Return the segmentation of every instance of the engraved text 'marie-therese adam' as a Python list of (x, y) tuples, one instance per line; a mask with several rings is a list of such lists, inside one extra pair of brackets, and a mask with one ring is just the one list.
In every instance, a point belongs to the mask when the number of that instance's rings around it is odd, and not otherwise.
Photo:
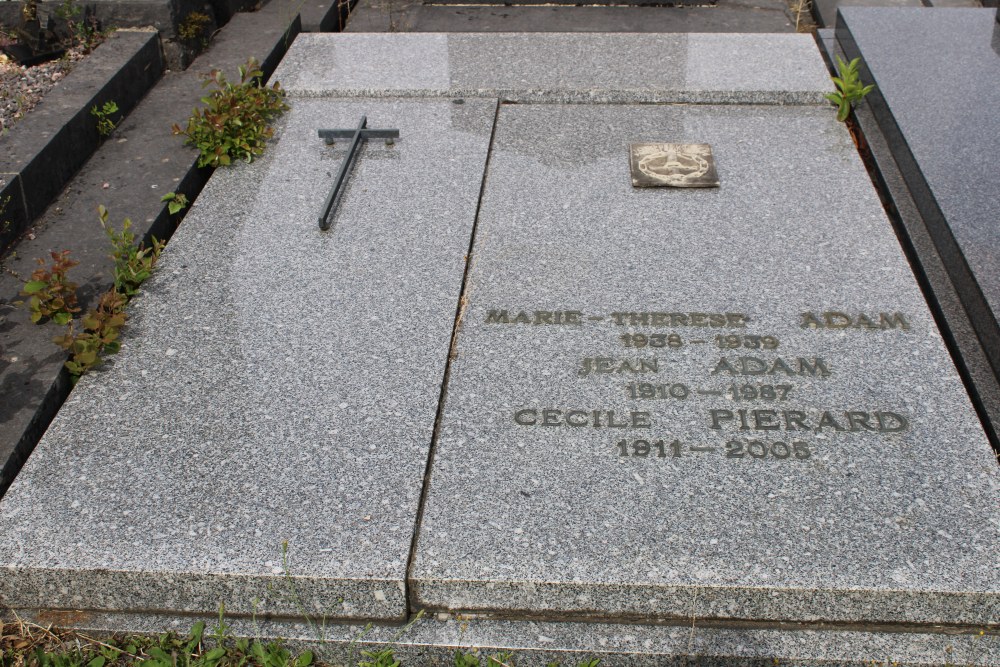
[[(560, 325), (578, 326), (587, 322), (608, 322), (618, 326), (631, 327), (745, 328), (752, 319), (745, 313), (679, 312), (653, 311), (617, 311), (606, 314), (587, 314), (579, 310), (536, 310), (488, 309), (485, 320), (485, 324)], [(856, 313), (829, 310), (817, 312), (812, 311), (801, 313), (799, 324), (800, 328), (819, 329), (899, 330), (908, 331), (912, 328), (905, 314), (898, 312)]]

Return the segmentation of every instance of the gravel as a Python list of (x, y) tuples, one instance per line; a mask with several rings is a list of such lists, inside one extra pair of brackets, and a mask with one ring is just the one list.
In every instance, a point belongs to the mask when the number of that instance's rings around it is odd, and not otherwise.
[(0, 53), (0, 137), (6, 135), (16, 123), (33, 109), (48, 91), (55, 87), (68, 73), (76, 63), (84, 58), (89, 51), (81, 47), (75, 47), (68, 50), (62, 58), (28, 68), (22, 67), (4, 54)]

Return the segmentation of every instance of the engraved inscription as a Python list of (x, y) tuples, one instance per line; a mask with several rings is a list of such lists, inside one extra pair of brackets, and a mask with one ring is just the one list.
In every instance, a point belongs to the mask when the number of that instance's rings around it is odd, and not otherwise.
[(591, 374), (624, 374), (628, 373), (635, 374), (659, 372), (659, 362), (658, 358), (642, 359), (616, 359), (608, 357), (587, 357), (582, 360), (582, 365), (578, 372), (578, 376), (585, 377)]
[(842, 432), (901, 432), (908, 428), (909, 422), (903, 415), (889, 411), (844, 411), (840, 412), (822, 411), (817, 414), (810, 414), (803, 410), (743, 409), (734, 410), (722, 409), (711, 409), (709, 413), (710, 419), (710, 428), (716, 430), (731, 428), (742, 431), (780, 430), (791, 431), (804, 430), (819, 433), (827, 429)]
[(910, 325), (903, 313), (898, 312), (890, 313), (883, 312), (876, 315), (867, 315), (863, 313), (853, 314), (837, 311), (827, 311), (819, 314), (811, 312), (802, 313), (801, 328), (809, 328), (878, 330), (895, 329), (906, 331), (910, 330)]
[(614, 428), (650, 428), (652, 424), (649, 412), (641, 411), (633, 411), (623, 414), (616, 414), (616, 410), (594, 410), (551, 408), (545, 408), (539, 409), (530, 408), (518, 410), (514, 414), (514, 422), (520, 426), (573, 427)]
[(584, 320), (595, 322), (604, 321), (608, 316), (616, 325), (626, 326), (732, 328), (742, 328), (747, 326), (750, 318), (745, 314), (737, 313), (671, 312), (612, 312), (606, 316), (602, 314), (586, 314), (578, 310), (536, 310), (490, 309), (486, 313), (485, 324), (563, 325), (582, 325)]
[(780, 357), (772, 359), (764, 359), (756, 357), (745, 357), (731, 358), (721, 357), (709, 374), (714, 375), (725, 373), (732, 375), (773, 375), (827, 377), (831, 374), (823, 358), (800, 358), (786, 360)]
[(491, 310), (487, 313), (486, 324), (522, 324), (545, 325), (577, 325), (581, 323), (582, 312), (578, 311), (550, 311), (546, 310), (524, 311), (512, 311), (504, 310)]
[[(882, 437), (908, 431), (911, 427), (906, 411), (888, 406), (816, 406), (804, 401), (816, 387), (835, 380), (838, 364), (822, 355), (796, 354), (773, 332), (749, 330), (754, 321), (746, 313), (655, 310), (587, 312), (577, 309), (542, 310), (526, 308), (488, 309), (484, 323), (493, 325), (564, 326), (606, 332), (623, 356), (581, 356), (570, 376), (600, 387), (607, 385), (610, 376), (646, 376), (611, 385), (624, 390), (613, 407), (607, 405), (520, 407), (507, 414), (516, 426), (529, 428), (660, 430), (654, 437), (617, 439), (612, 443), (618, 459), (685, 460), (698, 458), (734, 462), (757, 461), (790, 464), (806, 462), (838, 442), (838, 437)], [(867, 313), (846, 310), (803, 311), (785, 326), (831, 332), (841, 338), (845, 330), (911, 331), (910, 318), (898, 311)], [(704, 440), (692, 441), (661, 431), (672, 423), (704, 428)], [(656, 409), (692, 410), (696, 412), (678, 422), (676, 415), (657, 424)], [(802, 434), (815, 434), (815, 442), (800, 439)], [(628, 410), (620, 407), (622, 397), (631, 404)], [(677, 377), (679, 372), (693, 372), (693, 376)]]

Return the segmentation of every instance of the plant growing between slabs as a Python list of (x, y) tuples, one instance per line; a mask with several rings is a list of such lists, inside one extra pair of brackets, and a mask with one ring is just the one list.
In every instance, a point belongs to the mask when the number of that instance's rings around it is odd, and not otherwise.
[(153, 237), (151, 247), (147, 248), (143, 244), (135, 245), (134, 235), (131, 231), (131, 221), (128, 217), (124, 220), (121, 232), (116, 232), (108, 222), (109, 212), (102, 204), (98, 210), (101, 225), (109, 239), (112, 247), (111, 257), (114, 261), (113, 273), (115, 281), (114, 290), (130, 298), (137, 292), (139, 287), (151, 274), (165, 243)]
[(0, 203), (0, 234), (6, 233), (12, 223), (4, 217), (7, 205), (11, 202), (11, 196), (6, 196)]
[(830, 93), (824, 96), (838, 107), (837, 121), (843, 122), (847, 119), (852, 107), (860, 101), (875, 88), (874, 84), (862, 86), (858, 69), (860, 58), (856, 58), (847, 63), (837, 54), (836, 59), (840, 77), (831, 77), (837, 89), (835, 93)]
[(71, 47), (77, 46), (88, 52), (97, 46), (103, 39), (98, 22), (94, 15), (93, 7), (82, 7), (74, 0), (63, 0), (54, 10), (54, 15), (65, 22), (76, 43), (67, 45)]
[(161, 198), (161, 202), (165, 202), (167, 205), (168, 211), (170, 215), (175, 215), (188, 206), (189, 203), (187, 197), (183, 193), (168, 192)]
[(103, 107), (99, 110), (96, 105), (90, 110), (90, 114), (97, 119), (97, 130), (102, 137), (108, 137), (112, 133), (116, 126), (116, 122), (111, 119), (111, 116), (119, 111), (117, 104), (113, 101), (109, 101), (104, 103)]
[(127, 320), (124, 310), (128, 298), (112, 289), (101, 296), (97, 308), (90, 311), (80, 320), (83, 327), (82, 332), (76, 333), (74, 322), (70, 321), (67, 333), (53, 339), (53, 342), (73, 354), (64, 365), (73, 377), (74, 383), (81, 375), (100, 363), (102, 355), (117, 353), (120, 349), (119, 335)]
[(22, 287), (21, 295), (29, 297), (28, 304), (31, 313), (30, 317), (32, 322), (38, 324), (47, 318), (59, 325), (65, 325), (72, 320), (73, 314), (81, 310), (77, 306), (76, 283), (69, 280), (67, 276), (68, 270), (80, 263), (69, 258), (69, 249), (61, 252), (50, 252), (52, 263), (48, 268), (44, 259), (35, 259), (39, 266), (32, 274), (30, 279)]
[(190, 11), (178, 27), (178, 36), (184, 40), (192, 40), (202, 35), (204, 28), (208, 26), (211, 22), (211, 18), (204, 13), (196, 11)]
[[(119, 233), (108, 222), (109, 213), (104, 206), (99, 206), (98, 211), (101, 224), (111, 243), (112, 249), (114, 287), (100, 297), (97, 307), (78, 320), (83, 329), (77, 332), (76, 323), (70, 315), (60, 323), (69, 325), (66, 333), (53, 339), (54, 343), (71, 353), (71, 357), (65, 364), (75, 384), (79, 377), (100, 363), (104, 355), (117, 353), (120, 349), (120, 333), (126, 322), (125, 306), (141, 285), (151, 274), (165, 243), (153, 238), (153, 245), (147, 248), (141, 243), (136, 246), (130, 219), (125, 219)], [(29, 280), (25, 287), (33, 286)], [(75, 307), (75, 291), (72, 302)], [(58, 254), (53, 253), (54, 260)]]
[(284, 92), (276, 81), (270, 88), (260, 83), (263, 75), (256, 60), (252, 59), (239, 68), (240, 84), (229, 83), (220, 70), (214, 70), (207, 76), (203, 85), (215, 85), (216, 89), (202, 99), (205, 109), (195, 108), (184, 129), (177, 124), (173, 124), (173, 133), (186, 136), (185, 145), (192, 145), (200, 151), (198, 166), (228, 166), (235, 158), (249, 162), (263, 153), (267, 139), (273, 136), (273, 128), (267, 124), (290, 107), (284, 102)]

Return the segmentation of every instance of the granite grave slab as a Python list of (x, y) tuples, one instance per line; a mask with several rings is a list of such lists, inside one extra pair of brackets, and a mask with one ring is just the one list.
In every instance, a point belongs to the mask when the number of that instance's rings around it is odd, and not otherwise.
[[(827, 107), (504, 105), (499, 113), (462, 315), (410, 581), (415, 608), (553, 619), (573, 617), (609, 620), (717, 619), (767, 621), (994, 625), (1000, 618), (998, 465), (854, 146)], [(716, 189), (633, 188), (627, 167), (630, 142), (709, 143), (722, 185)]]
[[(62, 616), (83, 627), (178, 628), (226, 603), (239, 634), (283, 635), (332, 654), (391, 644), (418, 664), (450, 664), (456, 646), (522, 649), (540, 660), (606, 658), (602, 664), (682, 664), (692, 654), (704, 664), (836, 664), (894, 656), (926, 663), (949, 660), (943, 633), (998, 625), (998, 475), (996, 462), (848, 134), (821, 97), (830, 86), (811, 38), (803, 34), (749, 43), (739, 36), (671, 42), (634, 35), (593, 35), (589, 55), (574, 51), (567, 36), (430, 35), (314, 35), (298, 40), (275, 75), (295, 98), (272, 149), (261, 162), (216, 175), (170, 246), (116, 364), (82, 383), (0, 506), (0, 603), (52, 620), (51, 609), (92, 609)], [(710, 145), (719, 188), (633, 188), (629, 169), (630, 143)], [(327, 237), (315, 222), (345, 150), (323, 146), (316, 129), (356, 127), (364, 114), (373, 128), (399, 128), (396, 145), (365, 144)], [(438, 612), (403, 635), (392, 625), (420, 609)], [(520, 76), (497, 65), (497, 52), (531, 64)], [(968, 632), (953, 641), (962, 659), (979, 646)], [(331, 621), (320, 641), (301, 615)], [(633, 56), (657, 64), (644, 79)], [(384, 624), (359, 638), (365, 619)]]
[[(168, 247), (157, 273), (135, 306), (129, 336), (108, 369), (82, 379), (0, 504), (0, 604), (7, 606), (209, 613), (224, 602), (229, 612), (400, 620), (406, 616), (405, 572), (495, 108), (493, 100), (383, 101), (297, 101), (280, 126), (279, 139), (261, 162), (216, 173)], [(325, 145), (317, 129), (355, 126), (362, 115), (402, 132), (393, 147), (374, 141), (363, 147), (329, 233), (320, 231), (315, 220), (347, 147)]]
[(842, 7), (835, 36), (848, 57), (862, 57), (863, 77), (877, 86), (868, 102), (965, 310), (995, 375), (1000, 375), (1000, 229), (1000, 204), (990, 174), (995, 172), (1000, 151), (1000, 131), (996, 111), (1000, 106), (1000, 53), (993, 47), (999, 34), (995, 9), (903, 9)]

